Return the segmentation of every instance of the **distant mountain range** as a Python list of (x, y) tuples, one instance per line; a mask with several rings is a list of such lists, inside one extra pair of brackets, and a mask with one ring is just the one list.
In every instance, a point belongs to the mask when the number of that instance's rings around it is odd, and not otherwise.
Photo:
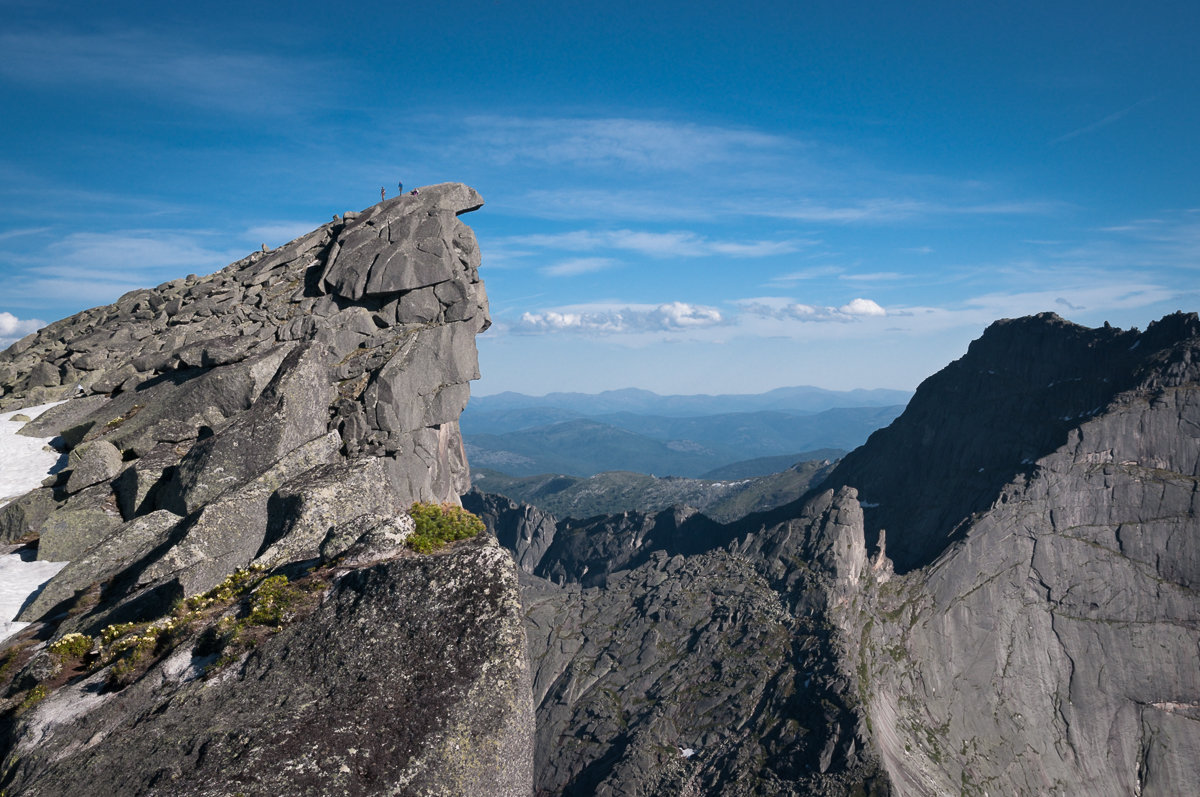
[(465, 423), (473, 416), (511, 410), (552, 409), (565, 413), (563, 418), (601, 415), (622, 412), (679, 417), (712, 415), (767, 410), (779, 410), (800, 413), (813, 413), (840, 407), (880, 407), (907, 404), (913, 392), (885, 389), (837, 391), (810, 386), (779, 388), (758, 394), (686, 395), (660, 395), (646, 390), (631, 388), (606, 391), (596, 394), (558, 392), (536, 397), (509, 391), (486, 396), (473, 396), (462, 418)]
[(888, 390), (835, 392), (811, 387), (784, 388), (757, 395), (663, 396), (633, 388), (594, 395), (562, 393), (539, 397), (510, 393), (473, 399), (460, 421), (471, 465), (515, 476), (554, 474), (589, 476), (606, 471), (627, 471), (664, 476), (699, 477), (724, 467), (759, 458), (772, 458), (769, 471), (761, 464), (711, 478), (747, 478), (781, 470), (803, 459), (802, 452), (824, 449), (850, 450), (864, 443), (872, 431), (887, 425), (902, 412), (909, 394)]

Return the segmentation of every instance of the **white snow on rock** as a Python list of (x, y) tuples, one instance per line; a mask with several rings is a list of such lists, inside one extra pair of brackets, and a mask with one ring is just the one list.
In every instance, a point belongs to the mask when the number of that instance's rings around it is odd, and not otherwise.
[[(33, 419), (60, 402), (47, 404), (0, 413), (0, 507), (40, 485), (42, 479), (65, 466), (65, 457), (46, 446), (52, 438), (34, 438), (16, 434), (25, 421), (13, 421), (14, 416), (23, 415)], [(36, 561), (34, 552), (26, 550), (17, 553), (14, 546), (9, 546), (0, 557), (0, 641), (26, 627), (28, 623), (12, 621), (25, 602), (68, 563)]]
[(13, 416), (22, 415), (33, 419), (62, 401), (42, 405), (0, 413), (0, 507), (38, 486), (47, 475), (57, 471), (60, 458), (66, 461), (58, 451), (47, 450), (47, 445), (52, 438), (37, 438), (18, 435), (17, 431), (24, 425), (25, 421), (13, 421)]
[(0, 556), (0, 642), (29, 625), (25, 622), (15, 622), (14, 619), (26, 601), (65, 566), (66, 562), (35, 561), (35, 551), (27, 550)]

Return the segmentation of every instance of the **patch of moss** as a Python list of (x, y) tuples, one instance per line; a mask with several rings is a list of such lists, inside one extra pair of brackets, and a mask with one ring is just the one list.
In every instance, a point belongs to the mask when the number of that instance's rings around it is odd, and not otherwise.
[(278, 627), (282, 623), (289, 611), (304, 595), (304, 591), (294, 584), (290, 584), (286, 575), (276, 575), (265, 579), (251, 595), (250, 611), (246, 619), (247, 624), (253, 625)]
[(452, 542), (473, 537), (485, 528), (482, 520), (462, 507), (449, 504), (435, 504), (418, 502), (413, 504), (409, 511), (415, 522), (415, 532), (405, 541), (409, 548), (420, 553), (430, 553)]
[(109, 431), (117, 429), (125, 422), (135, 416), (143, 407), (143, 405), (135, 404), (124, 415), (118, 416), (107, 422), (106, 427)]
[(38, 684), (29, 690), (24, 699), (17, 708), (18, 713), (24, 712), (45, 698), (49, 695), (49, 688), (43, 684)]

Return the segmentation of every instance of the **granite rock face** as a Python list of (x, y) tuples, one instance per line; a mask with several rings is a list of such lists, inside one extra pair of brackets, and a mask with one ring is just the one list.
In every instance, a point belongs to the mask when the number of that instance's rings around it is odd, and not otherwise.
[[(862, 579), (832, 613), (843, 634), (844, 668), (855, 673), (876, 746), (893, 783), (903, 794), (1061, 793), (1099, 795), (1192, 793), (1200, 786), (1200, 510), (1200, 323), (1195, 315), (1175, 314), (1139, 332), (1081, 328), (1049, 316), (994, 324), (960, 361), (922, 385), (913, 401), (913, 417), (903, 417), (834, 473), (832, 482), (853, 484), (882, 504), (864, 511), (866, 540), (882, 533), (876, 523), (887, 522), (886, 552), (909, 564), (934, 560), (900, 576)], [(913, 458), (942, 461), (937, 487), (947, 498), (933, 511), (921, 511), (932, 485), (909, 495)], [(982, 387), (1007, 372), (1007, 388), (989, 402)], [(972, 396), (974, 411), (955, 404), (964, 393)], [(985, 485), (1005, 479), (989, 496)], [(1069, 382), (1050, 378), (1056, 368)], [(1014, 421), (1002, 422), (1006, 404)], [(1030, 406), (1046, 408), (1033, 418)]]
[(483, 204), (472, 188), (444, 183), (346, 215), (276, 250), (254, 254), (206, 278), (187, 277), (57, 322), (0, 353), (0, 409), (65, 399), (25, 428), (27, 435), (54, 436), (68, 459), (66, 469), (0, 511), (2, 541), (36, 543), (40, 558), (71, 561), (20, 614), (34, 624), (0, 649), (0, 792), (12, 794), (530, 794), (534, 721), (515, 566), (503, 550), (485, 536), (421, 556), (403, 544), (415, 525), (405, 510), (415, 501), (456, 502), (470, 481), (457, 422), (478, 372), (474, 336), (489, 325), (478, 247), (458, 215)]
[(847, 498), (812, 501), (791, 521), (765, 526), (756, 519), (724, 527), (684, 507), (650, 515), (632, 513), (566, 522), (500, 497), (474, 492), (463, 497), (464, 505), (482, 516), (520, 564), (537, 723), (536, 784), (537, 794), (887, 795), (889, 786), (860, 726), (851, 678), (839, 670), (833, 626), (826, 613), (825, 589), (832, 580), (806, 563), (823, 559), (817, 543), (830, 528), (845, 528), (845, 512), (862, 523), (857, 504)]
[(164, 660), (120, 692), (102, 689), (103, 673), (57, 690), (22, 718), (21, 733), (11, 748), (3, 783), (9, 792), (30, 795), (92, 794), (197, 795), (257, 794), (338, 795), (346, 794), (529, 795), (533, 722), (520, 607), (511, 560), (494, 542), (481, 541), (440, 555), (396, 558), (331, 577), (315, 610), (267, 639), (217, 677), (201, 677), (204, 660), (185, 650)]
[(563, 522), (495, 496), (466, 496), (520, 562), (538, 723), (537, 786), (545, 794), (1182, 794), (1200, 788), (1200, 488), (1200, 324), (1195, 315), (1170, 315), (1142, 332), (1078, 327), (1049, 314), (995, 323), (962, 358), (922, 384), (905, 414), (838, 465), (823, 483), (798, 502), (723, 525), (680, 513), (629, 514)]
[[(193, 277), (125, 295), (114, 305), (93, 309), (53, 324), (0, 353), (0, 408), (70, 398), (32, 423), (27, 433), (60, 436), (71, 457), (52, 493), (58, 504), (47, 516), (16, 506), (0, 519), (6, 541), (42, 534), (42, 557), (77, 558), (123, 522), (163, 509), (180, 517), (180, 532), (196, 543), (194, 516), (215, 500), (244, 507), (237, 543), (217, 539), (228, 560), (188, 582), (185, 592), (207, 590), (231, 568), (249, 564), (280, 531), (266, 528), (274, 495), (294, 495), (314, 468), (372, 461), (385, 478), (370, 500), (384, 499), (393, 512), (416, 500), (456, 502), (470, 480), (457, 423), (478, 372), (473, 335), (489, 326), (478, 247), (458, 214), (479, 208), (483, 199), (464, 185), (444, 184), (391, 200), (326, 225), (274, 251), (254, 254), (206, 278)], [(180, 567), (143, 565), (163, 578), (180, 576)], [(435, 299), (420, 312), (408, 311), (421, 291)], [(327, 528), (306, 545), (312, 556)], [(43, 372), (49, 367), (59, 376), (53, 386)]]

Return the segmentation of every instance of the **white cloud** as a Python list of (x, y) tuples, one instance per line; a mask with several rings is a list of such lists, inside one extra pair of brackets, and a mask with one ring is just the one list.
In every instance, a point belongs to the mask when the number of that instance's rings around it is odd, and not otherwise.
[(761, 298), (743, 300), (737, 303), (747, 316), (769, 319), (809, 322), (848, 322), (867, 317), (878, 317), (888, 315), (887, 311), (872, 299), (856, 298), (839, 307), (812, 305), (774, 297)]
[(610, 334), (681, 331), (721, 325), (725, 320), (720, 311), (715, 308), (681, 302), (671, 302), (658, 305), (584, 306), (573, 308), (524, 313), (513, 329), (518, 332), (532, 334), (567, 331)]
[(45, 326), (45, 322), (38, 319), (20, 319), (11, 313), (0, 311), (0, 350), (4, 349), (24, 336)]
[(855, 298), (850, 302), (838, 308), (839, 312), (852, 316), (881, 316), (886, 315), (886, 311), (878, 304), (872, 300), (860, 298)]
[(541, 269), (542, 273), (553, 277), (574, 276), (603, 270), (616, 266), (619, 262), (608, 258), (594, 257), (592, 258), (577, 258), (561, 261)]

